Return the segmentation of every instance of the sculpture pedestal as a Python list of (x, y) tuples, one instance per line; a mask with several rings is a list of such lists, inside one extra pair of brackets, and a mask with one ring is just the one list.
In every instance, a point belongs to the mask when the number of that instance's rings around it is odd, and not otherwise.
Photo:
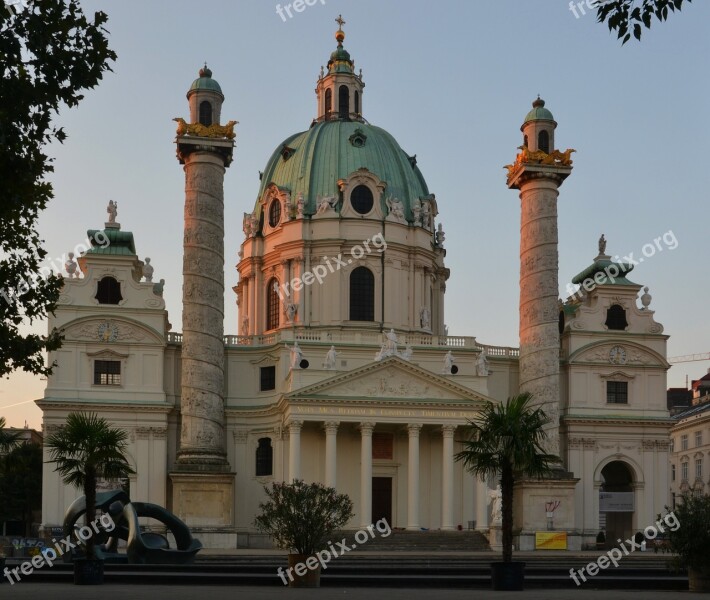
[[(524, 479), (515, 482), (513, 501), (514, 513), (513, 517), (515, 536), (515, 545), (522, 551), (535, 550), (535, 532), (550, 531), (567, 532), (567, 549), (574, 551), (581, 550), (581, 537), (575, 527), (575, 516), (574, 503), (575, 487), (579, 479), (564, 471), (560, 471), (545, 479)], [(560, 502), (552, 517), (552, 529), (549, 528), (546, 503), (555, 500)]]
[(234, 511), (234, 491), (235, 473), (205, 473), (171, 472), (170, 477), (172, 485), (172, 511), (189, 526), (194, 536), (200, 540), (205, 548), (236, 548), (237, 541)]
[(491, 550), (498, 552), (502, 552), (503, 548), (502, 539), (502, 528), (500, 524), (492, 524), (489, 528), (489, 543)]

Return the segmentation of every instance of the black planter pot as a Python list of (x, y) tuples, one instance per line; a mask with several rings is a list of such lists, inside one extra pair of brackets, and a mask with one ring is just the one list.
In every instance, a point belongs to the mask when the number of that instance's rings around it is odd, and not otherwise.
[(104, 564), (102, 560), (79, 558), (74, 560), (74, 585), (102, 585), (104, 581)]
[(524, 574), (525, 562), (496, 562), (491, 564), (492, 589), (499, 591), (522, 591), (524, 588)]

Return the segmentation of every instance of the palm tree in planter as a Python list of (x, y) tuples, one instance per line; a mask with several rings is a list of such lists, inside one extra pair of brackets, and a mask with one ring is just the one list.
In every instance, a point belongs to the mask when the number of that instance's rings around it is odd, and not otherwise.
[(321, 565), (328, 561), (319, 561), (316, 553), (321, 552), (325, 555), (325, 548), (330, 536), (345, 525), (353, 516), (353, 503), (347, 495), (338, 493), (336, 489), (317, 483), (306, 484), (300, 479), (291, 483), (273, 483), (271, 487), (263, 486), (268, 499), (259, 505), (261, 514), (256, 517), (254, 523), (258, 530), (271, 536), (277, 547), (289, 550), (289, 569), (285, 573), (279, 568), (279, 576), (292, 587), (319, 587)]
[[(83, 489), (86, 502), (85, 524), (91, 529), (96, 517), (96, 488), (98, 478), (115, 479), (123, 479), (134, 472), (126, 456), (127, 438), (126, 431), (113, 427), (103, 418), (99, 418), (96, 414), (70, 413), (67, 417), (66, 424), (47, 440), (46, 445), (50, 452), (51, 462), (57, 463), (55, 470), (60, 473), (64, 483)], [(74, 580), (76, 584), (99, 584), (103, 582), (103, 563), (96, 558), (94, 534), (85, 539), (86, 558), (74, 561)]]
[(502, 508), (502, 563), (491, 563), (493, 589), (522, 589), (525, 563), (512, 561), (513, 539), (513, 495), (515, 479), (522, 476), (541, 478), (551, 473), (559, 458), (546, 452), (542, 445), (546, 437), (543, 427), (549, 420), (542, 409), (529, 406), (533, 395), (526, 392), (512, 397), (505, 403), (488, 403), (477, 418), (469, 422), (468, 439), (463, 441), (463, 450), (456, 454), (455, 459), (463, 462), (466, 469), (484, 482), (491, 476), (500, 476)]
[(6, 428), (6, 421), (5, 417), (0, 417), (0, 452), (8, 452), (20, 443), (21, 432), (17, 431), (11, 431)]
[[(705, 494), (685, 493), (672, 511), (666, 506), (667, 513), (663, 518), (668, 542), (662, 545), (661, 549), (675, 554), (674, 566), (678, 568), (688, 568), (689, 590), (693, 592), (710, 592), (710, 495)], [(661, 514), (657, 520), (661, 522)]]

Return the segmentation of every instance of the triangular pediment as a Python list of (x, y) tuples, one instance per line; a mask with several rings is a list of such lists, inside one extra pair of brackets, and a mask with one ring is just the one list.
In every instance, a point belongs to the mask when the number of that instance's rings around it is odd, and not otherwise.
[(359, 368), (335, 376), (292, 392), (286, 396), (286, 400), (322, 400), (327, 398), (340, 399), (382, 399), (402, 401), (428, 401), (433, 403), (462, 402), (484, 403), (492, 400), (486, 396), (455, 382), (444, 376), (441, 376), (396, 357), (390, 357), (380, 362), (374, 362)]

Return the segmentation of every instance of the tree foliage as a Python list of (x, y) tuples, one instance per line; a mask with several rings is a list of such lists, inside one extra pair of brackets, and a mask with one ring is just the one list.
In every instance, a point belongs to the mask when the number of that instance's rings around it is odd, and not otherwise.
[(542, 409), (529, 406), (533, 396), (528, 393), (522, 393), (508, 399), (505, 403), (488, 403), (467, 429), (468, 439), (463, 441), (463, 450), (456, 454), (455, 459), (463, 462), (466, 469), (481, 480), (496, 476), (500, 477), (502, 500), (502, 532), (503, 562), (512, 561), (513, 533), (513, 491), (515, 478), (523, 476), (542, 478), (553, 470), (555, 463), (559, 463), (559, 458), (546, 452), (542, 445), (546, 437), (543, 427), (549, 421)]
[(684, 1), (689, 3), (693, 0), (597, 0), (597, 20), (601, 23), (606, 22), (610, 31), (616, 31), (618, 39), (622, 39), (622, 45), (626, 43), (632, 36), (638, 40), (642, 38), (642, 31), (644, 27), (650, 29), (654, 17), (660, 22), (666, 21), (670, 13), (681, 10)]
[(42, 493), (42, 449), (37, 443), (23, 443), (16, 446), (7, 454), (0, 458), (0, 523), (10, 520), (23, 522), (25, 526), (24, 536), (30, 536), (33, 517), (33, 512), (41, 509)]
[[(710, 577), (710, 495), (705, 494), (685, 493), (673, 510), (666, 506), (667, 515), (663, 517), (672, 525), (676, 522), (680, 524), (674, 529), (667, 529), (668, 545), (665, 549), (677, 556), (677, 566), (684, 568), (689, 568), (701, 573), (706, 577)], [(668, 513), (673, 513), (675, 519), (669, 519)]]
[(21, 323), (43, 318), (54, 310), (61, 289), (61, 278), (42, 265), (47, 253), (36, 230), (38, 216), (54, 195), (47, 175), (53, 171), (52, 159), (46, 154), (46, 146), (53, 141), (64, 142), (66, 133), (52, 123), (61, 107), (75, 107), (83, 97), (82, 91), (95, 87), (117, 56), (109, 47), (104, 26), (108, 18), (104, 12), (96, 12), (91, 20), (83, 12), (77, 0), (23, 0), (23, 3), (0, 3), (0, 140), (0, 290), (0, 376), (19, 368), (33, 373), (47, 375), (52, 369), (45, 365), (42, 352), (59, 348), (61, 337), (56, 331), (46, 336), (21, 333)]
[[(67, 417), (66, 424), (45, 442), (50, 454), (50, 461), (56, 464), (55, 470), (59, 473), (65, 483), (83, 489), (86, 500), (85, 524), (89, 525), (94, 521), (96, 514), (96, 490), (98, 478), (115, 479), (122, 479), (134, 472), (130, 465), (126, 455), (127, 445), (127, 431), (113, 427), (104, 419), (92, 413), (70, 413)], [(94, 538), (90, 537), (86, 542), (87, 557), (94, 558)]]
[(6, 421), (5, 417), (0, 417), (0, 452), (8, 452), (18, 444), (21, 436), (20, 431), (9, 431), (6, 427)]
[(347, 495), (338, 493), (336, 489), (317, 483), (306, 484), (301, 480), (295, 480), (292, 484), (274, 482), (272, 487), (264, 486), (268, 501), (260, 503), (261, 514), (257, 516), (254, 522), (257, 529), (272, 536), (278, 547), (291, 550), (303, 555), (311, 555), (323, 549), (328, 537), (335, 531), (344, 526), (353, 515), (353, 503)]

